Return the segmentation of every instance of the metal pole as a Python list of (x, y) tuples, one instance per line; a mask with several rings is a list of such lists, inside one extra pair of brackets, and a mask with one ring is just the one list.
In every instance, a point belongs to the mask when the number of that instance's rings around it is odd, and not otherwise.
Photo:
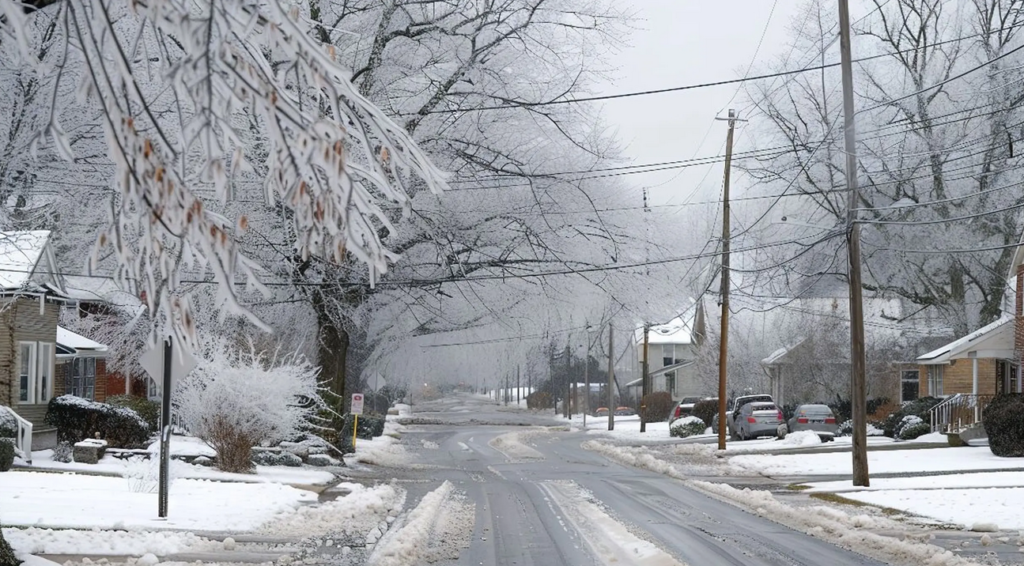
[(517, 406), (521, 405), (522, 396), (521, 391), (521, 382), (520, 367), (517, 363), (517, 377), (516, 381), (517, 393)]
[(728, 418), (726, 414), (728, 342), (729, 291), (730, 247), (730, 210), (729, 199), (732, 150), (736, 117), (736, 112), (730, 108), (729, 115), (724, 177), (723, 196), (723, 212), (721, 278), (721, 320), (719, 366), (719, 423), (718, 446), (720, 450), (726, 450), (726, 431), (728, 423)]
[(590, 407), (589, 408), (590, 392), (589, 369), (590, 345), (590, 339), (589, 324), (587, 324), (586, 341), (587, 346), (586, 351), (586, 357), (584, 367), (585, 391), (585, 396), (583, 414), (583, 425), (586, 429), (586, 420)]
[(609, 322), (609, 346), (607, 398), (608, 398), (608, 431), (614, 430), (614, 411), (615, 407), (614, 396), (614, 368), (613, 327)]
[(158, 504), (158, 517), (166, 518), (168, 514), (169, 474), (169, 459), (170, 454), (169, 445), (171, 430), (171, 397), (172, 381), (171, 376), (172, 348), (170, 336), (164, 343), (163, 366), (163, 376), (161, 408), (161, 425)]
[(640, 423), (640, 433), (646, 433), (646, 404), (647, 396), (650, 394), (648, 381), (649, 375), (649, 325), (645, 323), (643, 331), (644, 333), (642, 375), (640, 411), (641, 422)]
[(860, 226), (856, 222), (856, 209), (859, 197), (858, 191), (856, 141), (852, 70), (851, 35), (848, 0), (839, 0), (839, 14), (842, 81), (844, 100), (844, 125), (846, 160), (846, 177), (848, 193), (847, 221), (851, 328), (851, 361), (853, 437), (852, 459), (853, 473), (853, 486), (869, 486), (869, 477), (866, 440), (866, 369), (861, 278), (860, 237)]

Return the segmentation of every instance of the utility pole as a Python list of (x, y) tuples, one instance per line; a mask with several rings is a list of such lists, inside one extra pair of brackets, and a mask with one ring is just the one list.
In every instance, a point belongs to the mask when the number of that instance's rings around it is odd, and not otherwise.
[(571, 351), (569, 343), (567, 341), (566, 350), (566, 381), (565, 398), (563, 402), (563, 410), (564, 416), (571, 420), (571, 384), (570, 380), (571, 374)]
[(517, 406), (521, 405), (522, 396), (521, 393), (521, 380), (520, 367), (517, 363), (517, 377), (516, 381), (517, 395)]
[(614, 412), (615, 408), (614, 395), (614, 356), (613, 327), (609, 321), (609, 346), (607, 398), (608, 398), (608, 431), (614, 430)]
[(587, 323), (585, 336), (586, 342), (586, 355), (584, 367), (585, 398), (583, 412), (583, 425), (586, 429), (586, 420), (589, 409), (590, 393), (589, 368), (590, 346), (591, 346), (590, 337), (590, 325)]
[(504, 397), (504, 405), (507, 406), (509, 399), (509, 376), (506, 372), (505, 382), (505, 386), (503, 391)]
[(649, 394), (649, 361), (648, 357), (649, 351), (649, 325), (645, 324), (643, 330), (644, 334), (643, 351), (642, 380), (640, 412), (641, 421), (640, 424), (640, 433), (646, 433), (646, 401)]
[(846, 176), (848, 195), (847, 228), (848, 242), (851, 348), (852, 413), (853, 421), (852, 455), (853, 485), (869, 487), (869, 476), (866, 443), (866, 363), (861, 278), (860, 237), (860, 226), (856, 222), (856, 209), (859, 197), (858, 192), (856, 141), (852, 70), (851, 33), (848, 0), (839, 0), (839, 14), (842, 82), (844, 99), (844, 129), (846, 160)]
[(729, 200), (731, 164), (732, 152), (736, 114), (734, 110), (730, 108), (729, 113), (724, 176), (723, 197), (723, 218), (721, 276), (721, 320), (719, 366), (719, 421), (718, 450), (726, 450), (726, 431), (728, 420), (726, 413), (728, 330), (729, 301), (730, 237), (730, 209)]

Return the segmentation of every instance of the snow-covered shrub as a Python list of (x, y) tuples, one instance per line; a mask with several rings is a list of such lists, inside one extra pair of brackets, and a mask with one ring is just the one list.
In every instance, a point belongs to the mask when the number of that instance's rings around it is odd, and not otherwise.
[(296, 455), (285, 451), (278, 451), (254, 449), (252, 452), (252, 464), (262, 466), (283, 466), (298, 467), (302, 465), (302, 459)]
[(706, 423), (712, 423), (716, 414), (718, 414), (719, 404), (718, 399), (705, 399), (697, 402), (691, 411), (691, 416), (699, 418)]
[(670, 428), (670, 436), (682, 438), (703, 434), (707, 427), (706, 423), (699, 418), (691, 415), (675, 421)]
[(92, 438), (98, 433), (111, 447), (124, 448), (139, 448), (145, 446), (150, 436), (150, 428), (148, 423), (132, 409), (92, 401), (71, 395), (64, 395), (50, 400), (44, 422), (57, 428), (58, 441), (74, 444), (88, 438)]
[(0, 438), (15, 438), (17, 435), (18, 425), (16, 419), (6, 406), (0, 405)]
[(228, 472), (248, 472), (252, 470), (252, 448), (263, 442), (274, 444), (298, 436), (310, 416), (319, 404), (316, 369), (301, 357), (293, 354), (282, 358), (268, 358), (254, 351), (231, 350), (222, 345), (209, 351), (209, 358), (200, 361), (196, 369), (175, 391), (175, 407), (184, 427), (216, 450), (218, 467)]
[(915, 415), (907, 415), (901, 419), (894, 430), (895, 438), (903, 440), (910, 440), (922, 435), (930, 432), (930, 426), (921, 418)]
[(326, 454), (311, 454), (308, 459), (308, 464), (312, 466), (324, 467), (331, 466), (339, 466), (342, 464), (338, 460)]
[(898, 438), (898, 434), (897, 427), (907, 415), (914, 415), (926, 422), (930, 422), (930, 410), (943, 400), (935, 397), (923, 397), (914, 401), (908, 402), (903, 404), (900, 409), (892, 413), (886, 418), (883, 428), (885, 436), (892, 438)]
[(554, 407), (552, 397), (549, 393), (542, 391), (536, 391), (527, 395), (527, 407), (530, 409), (549, 409)]
[(9, 438), (0, 438), (0, 472), (5, 472), (11, 469), (15, 455), (15, 445), (13, 439)]
[(158, 454), (150, 458), (130, 458), (123, 463), (124, 467), (121, 475), (127, 480), (129, 493), (156, 493), (159, 483), (159, 477), (160, 459)]
[(111, 396), (107, 398), (107, 402), (112, 405), (120, 407), (126, 407), (133, 410), (141, 416), (149, 425), (151, 431), (156, 431), (158, 427), (160, 407), (159, 403), (145, 398), (126, 395)]
[(1018, 394), (1004, 394), (994, 398), (984, 411), (983, 418), (983, 425), (988, 438), (990, 449), (994, 455), (1002, 457), (1024, 457), (1024, 395)]
[(54, 447), (52, 455), (52, 460), (56, 462), (69, 463), (73, 461), (73, 445), (67, 442), (58, 442), (56, 446)]

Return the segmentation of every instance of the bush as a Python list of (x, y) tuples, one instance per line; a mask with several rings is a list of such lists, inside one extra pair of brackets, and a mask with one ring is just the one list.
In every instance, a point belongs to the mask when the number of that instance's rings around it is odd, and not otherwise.
[(832, 411), (838, 422), (843, 422), (852, 419), (852, 401), (843, 399), (837, 394), (836, 399), (827, 405)]
[(56, 427), (58, 441), (73, 444), (88, 438), (92, 438), (98, 433), (111, 447), (124, 448), (142, 448), (147, 445), (150, 437), (149, 424), (137, 413), (132, 409), (91, 401), (71, 395), (64, 395), (50, 400), (45, 418), (46, 423)]
[(705, 423), (711, 423), (716, 415), (718, 414), (719, 404), (719, 399), (704, 399), (695, 404), (691, 412), (691, 415), (700, 419)]
[(159, 426), (160, 406), (158, 402), (139, 397), (123, 395), (107, 397), (107, 402), (112, 405), (120, 407), (125, 407), (135, 411), (149, 424), (151, 431), (157, 431)]
[(930, 410), (943, 400), (935, 397), (923, 397), (914, 401), (906, 403), (897, 411), (890, 414), (884, 422), (883, 430), (886, 437), (897, 438), (897, 428), (906, 416), (916, 416), (924, 422), (930, 422)]
[(52, 459), (57, 462), (65, 463), (69, 463), (73, 461), (73, 446), (67, 442), (58, 442), (58, 443), (53, 450)]
[(683, 438), (703, 434), (707, 427), (706, 423), (701, 419), (691, 415), (675, 421), (670, 428), (670, 436), (674, 437)]
[(13, 439), (7, 438), (0, 438), (0, 472), (5, 472), (11, 469), (15, 455), (15, 447)]
[(209, 359), (201, 360), (196, 370), (178, 386), (175, 407), (185, 429), (217, 450), (217, 465), (221, 470), (229, 472), (248, 472), (252, 470), (252, 448), (263, 442), (276, 443), (293, 438), (302, 432), (321, 403), (317, 390), (317, 370), (310, 364), (297, 356), (286, 356), (281, 359), (267, 359), (254, 351), (237, 352), (222, 344), (211, 351)]
[[(383, 435), (385, 419), (382, 417), (377, 417), (366, 415), (360, 415), (358, 421), (358, 426), (356, 432), (357, 439), (371, 440), (376, 437)], [(350, 414), (345, 416), (344, 424), (340, 434), (342, 438), (346, 439), (351, 443), (352, 433), (352, 427), (354, 419), (353, 415)]]
[(0, 438), (16, 438), (17, 435), (18, 425), (13, 414), (9, 411), (7, 407), (0, 405)]
[(990, 450), (994, 455), (1002, 457), (1024, 457), (1024, 394), (1004, 394), (994, 398), (984, 411), (983, 416), (983, 425), (989, 441)]
[(541, 391), (537, 391), (527, 395), (527, 407), (530, 409), (553, 409), (554, 407), (552, 397), (549, 393)]
[(641, 402), (646, 408), (642, 417), (647, 422), (663, 422), (667, 420), (675, 405), (670, 393), (663, 391), (659, 391), (647, 395), (642, 398)]
[(931, 433), (931, 427), (928, 423), (920, 422), (916, 424), (907, 426), (902, 429), (900, 435), (900, 439), (905, 440), (912, 440), (924, 435)]
[[(878, 398), (868, 399), (866, 403), (866, 413), (869, 415), (874, 415), (879, 412), (879, 410), (892, 405), (888, 397), (880, 397)], [(884, 414), (888, 415), (888, 412)]]
[(20, 566), (23, 562), (16, 558), (12, 548), (3, 537), (2, 529), (0, 529), (0, 566)]
[(284, 451), (276, 451), (255, 449), (251, 451), (251, 460), (253, 465), (268, 466), (279, 466), (300, 467), (303, 460), (294, 454)]

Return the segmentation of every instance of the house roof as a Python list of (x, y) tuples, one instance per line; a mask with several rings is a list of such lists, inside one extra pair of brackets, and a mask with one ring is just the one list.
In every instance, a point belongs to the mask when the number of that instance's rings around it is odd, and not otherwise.
[(17, 231), (13, 232), (0, 232), (0, 290), (15, 290), (27, 287), (35, 273), (37, 267), (46, 250), (50, 235), (50, 231)]
[(959, 339), (918, 357), (917, 362), (923, 365), (934, 365), (947, 364), (950, 360), (968, 358), (971, 352), (976, 352), (976, 357), (1012, 357), (1014, 348), (1014, 320), (1011, 316), (998, 320)]
[(58, 326), (56, 339), (58, 346), (70, 350), (72, 354), (77, 353), (106, 353), (108, 349), (106, 345), (96, 342), (62, 327)]
[[(696, 303), (679, 315), (663, 325), (653, 325), (649, 327), (648, 344), (693, 344), (693, 330), (696, 314)], [(643, 326), (635, 330), (635, 344), (643, 344)]]
[(796, 348), (802, 344), (803, 344), (806, 339), (805, 337), (799, 337), (793, 344), (777, 349), (761, 361), (761, 365), (771, 365), (777, 363)]

